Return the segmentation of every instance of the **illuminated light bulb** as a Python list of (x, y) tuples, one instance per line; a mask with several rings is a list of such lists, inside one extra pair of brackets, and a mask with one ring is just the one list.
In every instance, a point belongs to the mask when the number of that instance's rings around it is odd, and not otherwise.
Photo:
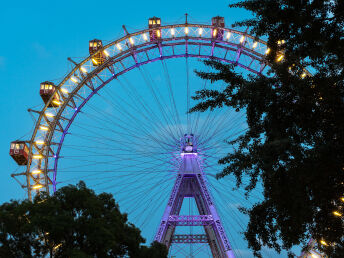
[(342, 197), (340, 198), (343, 203), (344, 201), (344, 197)]
[(41, 145), (45, 144), (44, 143), (44, 141), (38, 140), (34, 143)]
[(43, 158), (43, 156), (39, 154), (36, 154), (31, 157), (34, 159), (39, 159)]
[(120, 43), (116, 44), (116, 47), (119, 49), (117, 50), (122, 50), (122, 48), (120, 44), (118, 44)]
[(35, 184), (37, 185), (34, 185), (33, 184), (32, 189), (39, 189), (43, 187), (43, 185), (39, 184)]
[(160, 30), (157, 30), (157, 37), (160, 38), (161, 36)]
[(277, 44), (280, 45), (281, 43), (280, 39), (279, 41), (278, 39)]
[(269, 49), (271, 48), (267, 48), (267, 50), (265, 52), (266, 55), (269, 54), (271, 50)]
[(256, 48), (258, 43), (259, 42), (254, 42), (253, 46), (252, 47), (252, 48)]
[(39, 129), (43, 131), (47, 131), (50, 129), (48, 127), (44, 126), (40, 126)]
[(61, 102), (56, 100), (53, 100), (52, 102), (57, 105), (61, 105)]
[(277, 62), (280, 62), (284, 57), (284, 55), (280, 55), (277, 59)]
[(52, 249), (55, 251), (60, 247), (62, 246), (62, 243), (61, 243), (57, 245)]
[(245, 36), (242, 36), (240, 40), (240, 43), (243, 43), (245, 39)]
[(77, 83), (79, 81), (74, 77), (72, 77), (70, 78), (72, 82)]
[(48, 117), (53, 117), (55, 116), (51, 113), (46, 113), (44, 114)]
[(199, 28), (199, 35), (201, 36), (203, 32), (203, 29), (201, 28)]
[(130, 44), (133, 45), (134, 45), (134, 41), (132, 37), (130, 37), (129, 40)]
[(93, 63), (97, 65), (98, 63), (93, 57), (92, 59)]
[(63, 88), (61, 88), (61, 91), (66, 94), (68, 94), (69, 93), (67, 89)]
[(302, 73), (301, 75), (301, 79), (302, 78), (306, 77), (306, 73)]
[(333, 215), (338, 216), (339, 217), (343, 215), (337, 211), (333, 211)]
[(319, 242), (323, 245), (328, 246), (328, 244), (323, 240), (322, 240)]
[(171, 35), (174, 36), (175, 34), (175, 29), (173, 27), (171, 30)]
[(216, 37), (217, 33), (217, 29), (214, 29), (213, 32), (213, 37)]
[(103, 51), (106, 56), (110, 56), (109, 53), (105, 50)]
[(281, 43), (284, 44), (285, 42), (285, 40), (282, 40)]
[(81, 66), (80, 69), (82, 72), (87, 73), (87, 72), (86, 68), (85, 68)]
[(188, 34), (189, 32), (189, 28), (187, 27), (185, 27), (185, 34)]
[(31, 174), (40, 174), (42, 171), (38, 169), (31, 171)]
[(315, 254), (311, 254), (312, 258), (320, 258), (320, 256)]
[(231, 33), (229, 31), (226, 36), (227, 40), (230, 39)]
[(146, 42), (148, 39), (147, 35), (145, 34), (143, 34), (143, 37)]
[(54, 114), (50, 113), (49, 114), (48, 112), (44, 114), (48, 117), (52, 117), (50, 118), (54, 117)]

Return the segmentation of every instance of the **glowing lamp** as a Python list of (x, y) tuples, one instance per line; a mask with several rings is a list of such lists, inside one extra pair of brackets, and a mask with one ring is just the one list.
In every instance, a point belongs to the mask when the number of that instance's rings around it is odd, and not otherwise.
[(333, 211), (333, 215), (338, 216), (339, 217), (343, 215), (341, 213), (337, 211)]
[(47, 131), (50, 129), (48, 127), (44, 126), (40, 126), (39, 129), (43, 131)]
[(245, 39), (245, 36), (242, 36), (240, 39), (240, 43), (243, 43)]
[(35, 184), (37, 185), (34, 185), (33, 184), (32, 189), (39, 189), (43, 187), (43, 185), (39, 184)]
[(280, 62), (284, 57), (284, 55), (280, 55), (277, 59), (277, 62)]

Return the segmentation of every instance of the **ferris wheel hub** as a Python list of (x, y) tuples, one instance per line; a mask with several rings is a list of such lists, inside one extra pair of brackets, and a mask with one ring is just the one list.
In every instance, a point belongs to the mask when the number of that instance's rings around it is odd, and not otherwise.
[(184, 134), (184, 136), (181, 140), (181, 152), (182, 156), (186, 154), (192, 154), (197, 155), (197, 141), (195, 136), (193, 135), (195, 134)]

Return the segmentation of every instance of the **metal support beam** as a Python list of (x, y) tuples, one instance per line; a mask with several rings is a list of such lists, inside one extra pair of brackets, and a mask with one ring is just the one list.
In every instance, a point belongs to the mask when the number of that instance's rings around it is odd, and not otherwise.
[(172, 239), (172, 243), (208, 243), (208, 239), (206, 235), (204, 234), (175, 234)]
[(169, 215), (168, 223), (173, 225), (176, 226), (204, 226), (213, 224), (214, 222), (212, 215), (193, 215), (189, 216), (181, 215), (171, 215), (170, 217)]
[[(166, 245), (168, 249), (172, 243), (208, 243), (212, 253), (213, 257), (225, 258), (226, 257), (234, 258), (235, 257), (223, 227), (211, 196), (208, 190), (207, 184), (204, 173), (200, 165), (202, 163), (196, 151), (195, 152), (183, 153), (180, 168), (166, 208), (156, 235), (155, 240)], [(190, 235), (173, 235), (177, 226), (199, 226), (203, 227), (206, 234), (201, 236), (194, 237)], [(183, 201), (187, 197), (195, 198), (196, 204), (200, 215), (179, 215)], [(195, 138), (191, 141), (195, 144)]]

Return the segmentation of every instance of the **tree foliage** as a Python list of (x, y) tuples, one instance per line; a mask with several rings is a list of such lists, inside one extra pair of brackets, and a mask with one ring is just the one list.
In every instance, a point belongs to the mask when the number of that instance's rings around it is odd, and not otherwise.
[(111, 194), (103, 193), (96, 195), (93, 190), (87, 188), (81, 181), (77, 186), (67, 186), (60, 189), (52, 196), (41, 195), (36, 197), (33, 203), (26, 200), (22, 202), (14, 201), (2, 204), (0, 208), (0, 257), (43, 257), (48, 254), (52, 257), (149, 257), (167, 257), (167, 250), (165, 246), (155, 242), (149, 247), (140, 245), (145, 241), (140, 234), (140, 230), (127, 221), (127, 214), (121, 214), (118, 205)]
[[(230, 144), (237, 146), (236, 151), (221, 159), (219, 163), (225, 165), (224, 170), (216, 176), (220, 178), (229, 175), (235, 175), (238, 186), (242, 186), (243, 178), (248, 176), (251, 180), (244, 187), (248, 193), (255, 188), (258, 180), (262, 181), (264, 200), (245, 211), (251, 219), (244, 234), (250, 246), (259, 257), (262, 245), (278, 250), (285, 249), (289, 250), (292, 246), (306, 243), (311, 237), (319, 243), (319, 248), (331, 257), (344, 257), (344, 232), (343, 217), (334, 215), (335, 210), (343, 215), (344, 175), (344, 12), (344, 1), (328, 0), (297, 0), (287, 1), (265, 0), (248, 0), (229, 5), (235, 8), (243, 8), (253, 13), (253, 18), (236, 23), (235, 26), (249, 26), (252, 33), (258, 37), (267, 36), (270, 53), (266, 58), (270, 68), (270, 76), (242, 76), (233, 66), (210, 60), (204, 63), (213, 69), (209, 72), (196, 71), (200, 77), (214, 82), (223, 81), (228, 86), (223, 90), (212, 89), (198, 91), (193, 98), (200, 101), (191, 111), (202, 111), (220, 107), (246, 111), (248, 130)], [(305, 67), (312, 72), (312, 76), (304, 77)], [(277, 58), (283, 52), (284, 60), (278, 63)]]

